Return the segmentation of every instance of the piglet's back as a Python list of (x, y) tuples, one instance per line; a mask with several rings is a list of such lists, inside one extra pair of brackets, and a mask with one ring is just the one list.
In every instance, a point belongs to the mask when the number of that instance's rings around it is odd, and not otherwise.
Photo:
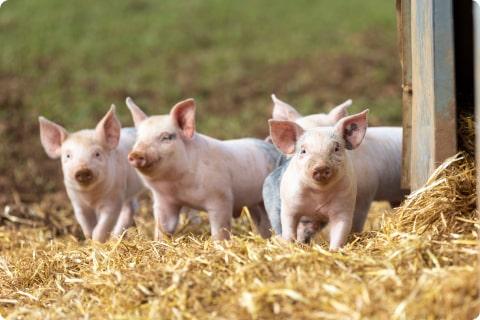
[(242, 139), (228, 140), (222, 142), (226, 150), (230, 153), (234, 154), (236, 158), (248, 165), (270, 172), (275, 168), (279, 160), (282, 155), (275, 147), (274, 145), (263, 140), (252, 138), (246, 138)]
[(230, 154), (237, 160), (229, 167), (232, 177), (232, 181), (236, 196), (236, 202), (241, 202), (241, 205), (248, 205), (252, 198), (256, 199), (253, 203), (261, 201), (262, 188), (264, 180), (268, 175), (276, 166), (278, 160), (281, 156), (277, 149), (271, 144), (260, 139), (246, 138), (247, 139), (228, 140), (222, 142), (224, 150)]
[(352, 155), (355, 159), (353, 162), (357, 175), (357, 182), (360, 188), (366, 181), (370, 187), (376, 186), (375, 200), (401, 201), (403, 194), (400, 188), (401, 166), (402, 138), (402, 128), (398, 127), (370, 127), (367, 131), (364, 141), (358, 149), (352, 151)]

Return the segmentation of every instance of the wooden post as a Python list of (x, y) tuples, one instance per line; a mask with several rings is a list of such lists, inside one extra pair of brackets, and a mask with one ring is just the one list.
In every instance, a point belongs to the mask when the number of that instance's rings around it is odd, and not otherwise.
[(411, 144), (412, 98), (412, 59), (411, 36), (411, 0), (396, 0), (397, 30), (397, 36), (400, 55), (400, 60), (402, 72), (402, 123), (403, 127), (402, 166), (402, 174), (401, 185), (403, 189), (410, 189), (410, 168)]
[(422, 186), (436, 167), (447, 158), (457, 153), (456, 128), (456, 111), (454, 59), (453, 18), (452, 0), (412, 0), (411, 6), (412, 58), (412, 83), (413, 87), (412, 106), (412, 136), (410, 167), (410, 184), (412, 189), (416, 189)]

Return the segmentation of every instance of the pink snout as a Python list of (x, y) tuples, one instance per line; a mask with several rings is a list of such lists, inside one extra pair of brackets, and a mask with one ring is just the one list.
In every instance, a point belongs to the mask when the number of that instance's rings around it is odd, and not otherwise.
[(141, 151), (134, 151), (129, 153), (128, 158), (129, 163), (134, 167), (138, 169), (142, 169), (147, 168), (150, 164), (145, 153)]
[(91, 183), (94, 179), (94, 175), (93, 171), (87, 168), (84, 168), (77, 171), (74, 176), (75, 176), (75, 180), (81, 184), (86, 184), (84, 185)]
[(324, 165), (322, 166), (318, 166), (313, 170), (312, 174), (312, 178), (316, 181), (320, 183), (325, 183), (329, 181), (333, 174), (333, 169), (328, 166)]

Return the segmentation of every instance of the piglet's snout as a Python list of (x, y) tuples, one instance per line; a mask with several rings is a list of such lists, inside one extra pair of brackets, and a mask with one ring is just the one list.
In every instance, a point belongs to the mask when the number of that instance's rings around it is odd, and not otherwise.
[(324, 165), (322, 166), (318, 166), (313, 169), (312, 176), (315, 181), (323, 183), (323, 182), (327, 182), (331, 177), (333, 173), (333, 169), (328, 166)]
[(88, 184), (94, 180), (94, 175), (93, 171), (87, 168), (85, 168), (78, 170), (75, 174), (75, 180), (80, 183), (83, 184)]
[(148, 165), (147, 157), (145, 153), (140, 151), (134, 151), (129, 153), (128, 158), (129, 163), (134, 167), (140, 169), (147, 167)]

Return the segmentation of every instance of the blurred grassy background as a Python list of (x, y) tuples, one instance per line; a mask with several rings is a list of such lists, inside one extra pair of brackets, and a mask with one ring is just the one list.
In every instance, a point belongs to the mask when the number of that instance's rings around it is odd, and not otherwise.
[(40, 147), (36, 118), (41, 114), (73, 130), (93, 126), (112, 103), (116, 103), (123, 124), (132, 124), (123, 101), (128, 94), (149, 113), (166, 113), (175, 102), (193, 96), (198, 104), (198, 131), (220, 138), (252, 136), (264, 137), (268, 131), (266, 123), (271, 111), (270, 93), (274, 92), (282, 99), (289, 102), (305, 113), (321, 112), (349, 98), (354, 100), (353, 112), (367, 106), (371, 109), (370, 120), (372, 125), (401, 124), (399, 60), (396, 45), (394, 1), (368, 0), (227, 1), (221, 0), (193, 1), (118, 0), (114, 1), (8, 0), (0, 9), (0, 194), (0, 203), (13, 196), (25, 201), (35, 201), (41, 194), (61, 188), (61, 174), (57, 163), (48, 159)]

